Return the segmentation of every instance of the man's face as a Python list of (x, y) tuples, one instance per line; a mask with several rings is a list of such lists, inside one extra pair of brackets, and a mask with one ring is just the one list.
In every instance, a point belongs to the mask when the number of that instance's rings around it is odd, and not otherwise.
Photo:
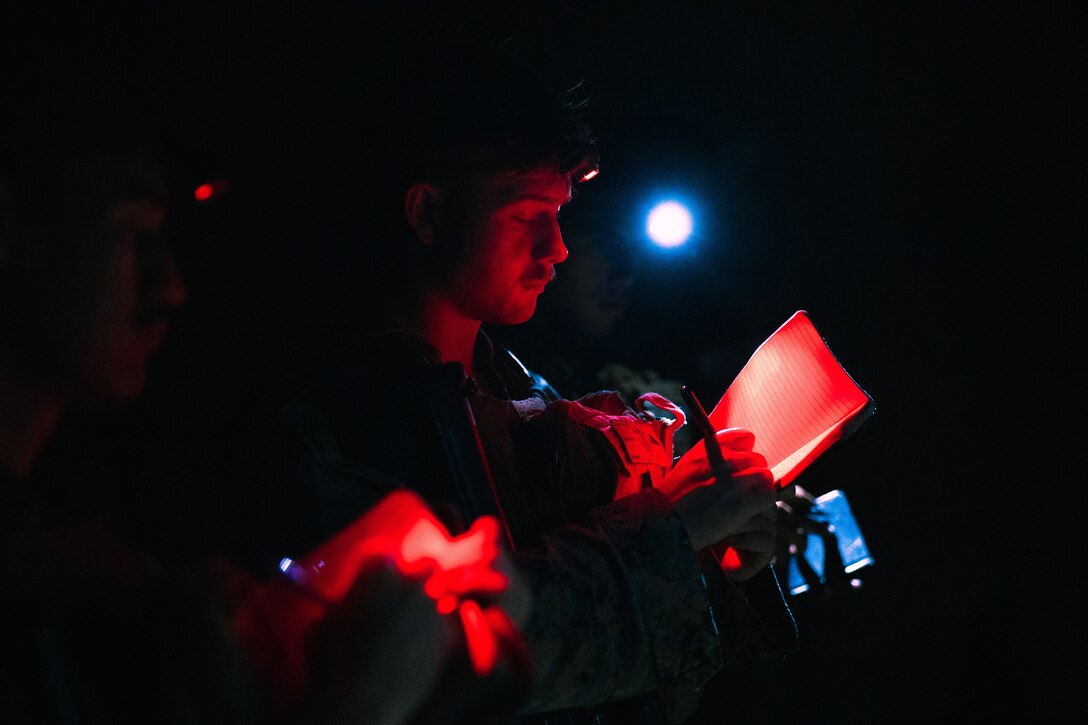
[(147, 358), (160, 347), (168, 330), (168, 316), (184, 302), (186, 292), (174, 259), (162, 237), (165, 208), (153, 202), (138, 200), (126, 200), (113, 205), (107, 210), (105, 227), (107, 247), (96, 283), (97, 288), (82, 345), (84, 358), (79, 371), (83, 379), (80, 393), (94, 398), (127, 399), (136, 395), (145, 387)]
[[(80, 194), (78, 182), (72, 200), (58, 199), (59, 224), (44, 231), (47, 236), (37, 269), (26, 288), (26, 313), (33, 321), (33, 333), (38, 339), (34, 354), (42, 358), (40, 370), (70, 400), (97, 402), (128, 400), (141, 392), (145, 384), (147, 359), (161, 344), (168, 328), (168, 316), (184, 303), (186, 292), (179, 270), (161, 233), (167, 209), (150, 196), (120, 193), (117, 189), (133, 188), (135, 169), (120, 176), (93, 174), (87, 176), (103, 185)], [(75, 172), (76, 181), (81, 181), (80, 169)], [(112, 193), (109, 188), (115, 181), (118, 185)]]
[[(570, 179), (557, 171), (548, 170), (531, 174), (495, 173), (479, 175), (447, 201), (435, 241), (452, 241), (460, 251), (443, 280), (443, 291), (458, 310), (469, 319), (504, 325), (526, 322), (535, 312), (537, 299), (554, 275), (554, 267), (567, 257), (557, 218), (560, 207), (570, 200)], [(440, 240), (443, 231), (451, 238)]]

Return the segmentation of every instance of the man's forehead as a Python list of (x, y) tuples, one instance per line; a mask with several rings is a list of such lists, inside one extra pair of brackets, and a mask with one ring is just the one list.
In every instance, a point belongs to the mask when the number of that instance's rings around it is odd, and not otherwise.
[(151, 160), (139, 157), (120, 155), (93, 155), (61, 160), (60, 167), (66, 175), (70, 192), (79, 195), (86, 201), (103, 205), (127, 201), (157, 202), (164, 205), (168, 197), (167, 182), (157, 164)]
[(498, 203), (508, 203), (523, 199), (534, 200), (558, 206), (568, 203), (571, 198), (571, 181), (570, 176), (553, 169), (543, 169), (530, 172), (502, 171), (482, 173), (478, 175), (481, 190), (490, 196)]
[(107, 216), (111, 223), (144, 229), (154, 229), (161, 225), (165, 218), (167, 211), (165, 204), (152, 199), (126, 199), (113, 204), (107, 211)]

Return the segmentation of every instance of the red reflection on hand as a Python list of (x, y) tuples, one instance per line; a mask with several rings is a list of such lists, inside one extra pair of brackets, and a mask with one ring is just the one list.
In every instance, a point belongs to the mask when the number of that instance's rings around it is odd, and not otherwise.
[(474, 671), (481, 676), (488, 674), (493, 668), (498, 658), (498, 642), (496, 634), (480, 606), (475, 600), (468, 599), (460, 603), (459, 612), (466, 637), (467, 646)]
[(499, 521), (490, 515), (478, 518), (466, 533), (453, 537), (421, 498), (409, 491), (397, 491), (390, 494), (359, 519), (301, 560), (290, 564), (284, 571), (294, 581), (330, 604), (338, 602), (346, 595), (364, 565), (376, 558), (392, 561), (401, 573), (410, 577), (424, 577), (424, 592), (435, 601), (440, 614), (459, 613), (474, 670), (481, 676), (489, 674), (497, 661), (499, 636), (514, 626), (498, 607), (483, 609), (471, 596), (499, 594), (509, 585), (506, 576), (492, 567), (499, 554)]
[(452, 538), (445, 527), (429, 512), (424, 512), (405, 534), (399, 549), (398, 569), (409, 575), (429, 574), (423, 590), (437, 602), (450, 595), (463, 597), (470, 593), (495, 594), (503, 591), (507, 584), (506, 576), (490, 568), (499, 553), (498, 542), (499, 528), (497, 519), (487, 516), (477, 519), (467, 533)]

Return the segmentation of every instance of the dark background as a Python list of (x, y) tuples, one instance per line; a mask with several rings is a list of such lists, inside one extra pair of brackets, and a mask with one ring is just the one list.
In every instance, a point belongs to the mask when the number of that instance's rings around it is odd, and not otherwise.
[(938, 714), (973, 721), (1004, 715), (1053, 718), (1071, 697), (1066, 657), (1076, 661), (1071, 535), (1058, 472), (1063, 437), (1054, 432), (1073, 399), (1062, 372), (1073, 369), (1063, 338), (1073, 315), (1072, 222), (1072, 167), (1076, 53), (1066, 33), (1077, 26), (1075, 14), (1017, 4), (814, 3), (637, 3), (619, 10), (590, 3), (507, 21), (546, 57), (558, 44), (595, 94), (594, 124), (603, 146), (600, 183), (629, 189), (630, 202), (617, 207), (636, 218), (643, 197), (674, 186), (693, 196), (706, 216), (687, 252), (646, 254), (622, 356), (692, 384), (713, 402), (757, 344), (797, 309), (807, 309), (840, 360), (878, 404), (868, 427), (817, 462), (797, 483), (816, 493), (845, 490), (876, 562), (855, 595), (794, 603), (803, 652), (784, 670), (766, 678), (767, 695), (738, 703), (726, 694), (701, 711), (702, 722), (905, 722)]
[[(862, 589), (827, 600), (794, 600), (802, 651), (783, 667), (754, 674), (750, 696), (738, 697), (719, 679), (712, 684), (698, 722), (904, 722), (939, 714), (975, 722), (1001, 715), (1049, 720), (1073, 702), (1069, 693), (1082, 640), (1072, 607), (1077, 564), (1076, 450), (1067, 431), (1079, 430), (1079, 407), (1067, 379), (1080, 322), (1073, 300), (1083, 234), (1071, 206), (1084, 197), (1083, 171), (1074, 177), (1075, 129), (1070, 111), (1085, 93), (1076, 73), (1078, 17), (1055, 4), (1044, 12), (1026, 3), (642, 3), (491, 3), (418, 9), (452, 26), (510, 38), (558, 86), (582, 83), (594, 96), (588, 116), (600, 140), (602, 174), (575, 204), (597, 196), (634, 227), (646, 197), (676, 187), (696, 200), (701, 212), (694, 240), (678, 251), (641, 253), (635, 305), (616, 342), (617, 357), (693, 384), (706, 401), (716, 400), (752, 350), (794, 311), (806, 308), (844, 366), (877, 402), (877, 414), (856, 436), (831, 450), (797, 481), (815, 494), (838, 488), (846, 491), (876, 564), (864, 572)], [(325, 5), (320, 12), (280, 6), (205, 9), (192, 4), (170, 11), (143, 9), (119, 14), (148, 58), (188, 64), (207, 78), (207, 94), (194, 90), (192, 134), (256, 154), (236, 161), (269, 172), (282, 185), (307, 144), (275, 152), (277, 135), (306, 127), (308, 108), (298, 103), (296, 120), (279, 126), (260, 122), (260, 106), (313, 48), (352, 41), (352, 27), (381, 27), (376, 4)], [(216, 318), (226, 340), (236, 322), (296, 308), (292, 299), (268, 300), (238, 287), (230, 297), (202, 297), (203, 290), (232, 290), (232, 273), (290, 277), (283, 260), (313, 261), (323, 247), (303, 229), (260, 228), (260, 220), (227, 218), (238, 234), (210, 235), (179, 251), (192, 287), (192, 319)], [(224, 110), (252, 106), (249, 123), (216, 125), (216, 105)], [(338, 180), (299, 177), (297, 193), (309, 199)], [(336, 83), (315, 76), (311, 91), (344, 92)], [(194, 152), (186, 172), (204, 182), (202, 159)], [(228, 174), (208, 153), (207, 174)], [(182, 319), (174, 350), (190, 342)], [(245, 360), (258, 377), (262, 360)], [(226, 302), (223, 314), (203, 306)], [(225, 392), (237, 381), (218, 379)]]

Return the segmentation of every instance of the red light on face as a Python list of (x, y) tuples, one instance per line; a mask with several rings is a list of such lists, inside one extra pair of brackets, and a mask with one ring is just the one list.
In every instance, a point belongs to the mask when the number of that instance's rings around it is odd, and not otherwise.
[(205, 183), (198, 186), (194, 191), (194, 199), (199, 202), (208, 200), (214, 195), (215, 189), (214, 184), (210, 183)]

